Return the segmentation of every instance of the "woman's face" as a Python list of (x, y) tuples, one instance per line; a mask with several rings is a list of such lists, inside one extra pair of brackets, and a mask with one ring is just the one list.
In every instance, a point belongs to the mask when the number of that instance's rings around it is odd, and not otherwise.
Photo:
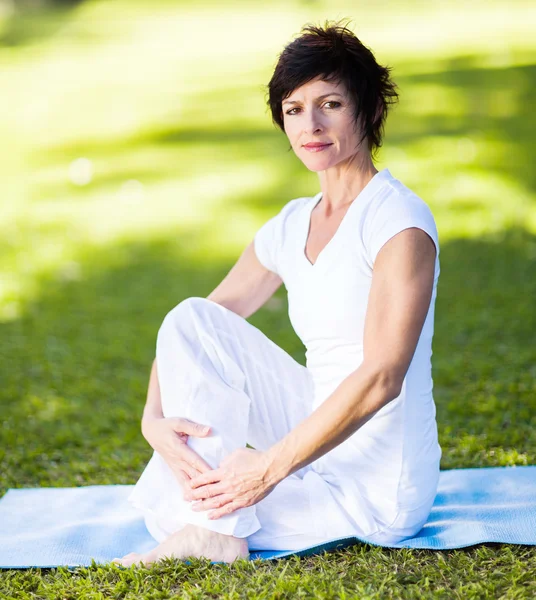
[[(285, 130), (294, 151), (310, 171), (322, 171), (354, 157), (356, 153), (366, 149), (366, 138), (363, 149), (358, 146), (360, 133), (356, 128), (354, 120), (354, 107), (343, 85), (327, 82), (317, 78), (294, 90), (291, 95), (282, 102), (282, 107)], [(311, 151), (303, 146), (312, 142), (325, 142), (331, 144), (318, 151)]]

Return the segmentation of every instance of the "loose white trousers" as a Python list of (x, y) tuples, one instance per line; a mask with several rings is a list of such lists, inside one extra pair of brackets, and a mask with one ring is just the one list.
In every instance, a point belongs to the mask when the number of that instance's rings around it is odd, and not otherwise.
[[(248, 321), (230, 310), (206, 298), (192, 297), (181, 302), (167, 314), (158, 332), (156, 348), (157, 371), (164, 417), (182, 417), (212, 427), (212, 433), (206, 438), (189, 437), (187, 444), (215, 469), (224, 457), (247, 443), (259, 450), (266, 450), (282, 438), (313, 411), (314, 388), (309, 371)], [(269, 495), (255, 505), (237, 510), (216, 520), (208, 520), (208, 511), (193, 512), (190, 502), (183, 499), (182, 490), (172, 471), (160, 455), (155, 451), (128, 500), (143, 512), (148, 531), (159, 543), (189, 523), (215, 531), (247, 539), (250, 549), (296, 550), (339, 537), (355, 535), (379, 542), (395, 542), (415, 534), (426, 520), (430, 507), (425, 505), (413, 514), (401, 513), (387, 528), (376, 517), (374, 509), (361, 495), (351, 473), (343, 479), (327, 480), (323, 465), (323, 477), (316, 472), (314, 462), (281, 481)]]

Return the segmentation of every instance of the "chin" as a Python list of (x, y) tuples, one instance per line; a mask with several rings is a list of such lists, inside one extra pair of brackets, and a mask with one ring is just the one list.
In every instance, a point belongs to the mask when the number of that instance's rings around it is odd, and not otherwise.
[(319, 162), (309, 161), (307, 162), (303, 161), (308, 170), (315, 172), (323, 171), (327, 169), (331, 166), (332, 166), (332, 161), (317, 161)]

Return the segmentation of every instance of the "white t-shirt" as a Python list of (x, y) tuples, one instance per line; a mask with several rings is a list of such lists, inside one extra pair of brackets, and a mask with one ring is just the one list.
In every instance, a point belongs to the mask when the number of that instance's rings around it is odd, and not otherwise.
[[(280, 276), (288, 293), (289, 315), (292, 326), (306, 348), (306, 366), (310, 370), (315, 386), (314, 408), (321, 404), (351, 372), (358, 368), (363, 359), (364, 324), (375, 259), (382, 246), (398, 232), (411, 227), (421, 228), (433, 239), (437, 249), (432, 299), (415, 353), (403, 383), (401, 394), (385, 406), (349, 438), (315, 463), (318, 471), (329, 454), (329, 470), (340, 468), (341, 474), (351, 469), (366, 484), (364, 490), (374, 502), (384, 502), (387, 509), (393, 506), (414, 508), (436, 493), (441, 452), (438, 441), (431, 363), (435, 300), (440, 270), (438, 232), (429, 206), (384, 168), (373, 177), (351, 204), (333, 237), (321, 252), (313, 266), (305, 254), (311, 212), (321, 199), (322, 191), (313, 197), (302, 197), (291, 200), (255, 233), (254, 244), (257, 257), (264, 266)], [(362, 458), (356, 461), (356, 450)]]

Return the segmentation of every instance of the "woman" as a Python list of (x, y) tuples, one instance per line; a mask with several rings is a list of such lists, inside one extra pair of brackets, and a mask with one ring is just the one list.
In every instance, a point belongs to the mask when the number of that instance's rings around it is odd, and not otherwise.
[[(230, 272), (208, 298), (187, 298), (167, 314), (160, 328), (141, 431), (155, 451), (129, 499), (144, 512), (148, 530), (160, 544), (147, 554), (130, 554), (114, 561), (127, 566), (135, 562), (150, 563), (165, 557), (203, 556), (216, 561), (230, 562), (254, 549), (295, 550), (343, 536), (356, 535), (378, 543), (393, 543), (415, 535), (427, 520), (437, 491), (440, 456), (432, 390), (431, 363), (434, 310), (439, 272), (439, 243), (434, 219), (428, 205), (385, 169), (378, 171), (371, 160), (380, 143), (389, 104), (399, 98), (388, 72), (346, 27), (337, 26), (309, 27), (281, 53), (269, 86), (269, 103), (274, 121), (287, 135), (293, 150), (309, 170), (318, 172), (321, 191), (314, 196), (292, 199), (260, 229)], [(288, 291), (290, 321), (306, 348), (307, 367), (302, 366), (246, 320), (271, 297), (283, 282)]]

